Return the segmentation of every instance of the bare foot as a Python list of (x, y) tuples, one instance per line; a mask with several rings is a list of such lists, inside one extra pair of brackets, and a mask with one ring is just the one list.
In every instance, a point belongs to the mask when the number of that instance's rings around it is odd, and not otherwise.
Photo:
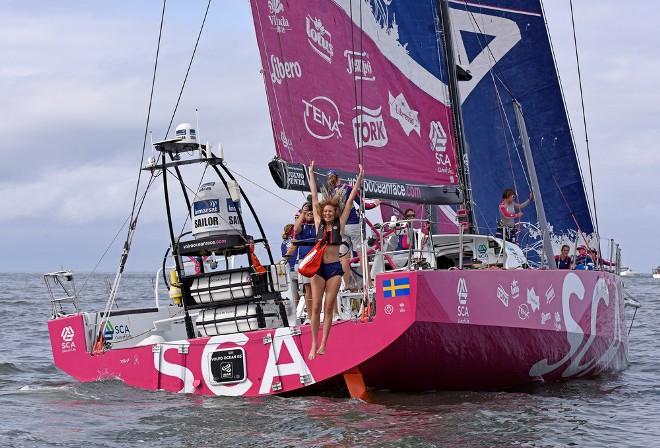
[(325, 346), (326, 345), (321, 345), (317, 351), (316, 350), (316, 354), (323, 355), (324, 355), (326, 351)]
[(308, 357), (309, 360), (314, 360), (316, 356), (317, 351), (315, 346), (313, 346), (310, 351)]

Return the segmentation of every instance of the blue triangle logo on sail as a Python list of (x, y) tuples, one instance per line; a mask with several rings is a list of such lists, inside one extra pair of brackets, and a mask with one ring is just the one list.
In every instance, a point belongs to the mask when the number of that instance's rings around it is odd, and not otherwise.
[(487, 48), (487, 46), (497, 37), (492, 35), (468, 31), (464, 30), (460, 30), (460, 33), (469, 64), (483, 51)]

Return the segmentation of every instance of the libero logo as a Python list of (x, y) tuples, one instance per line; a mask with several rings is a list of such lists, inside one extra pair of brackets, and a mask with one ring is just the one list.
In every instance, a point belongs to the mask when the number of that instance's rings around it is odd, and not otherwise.
[(367, 52), (357, 52), (348, 50), (344, 50), (344, 55), (347, 60), (347, 72), (352, 75), (357, 80), (373, 81), (376, 79), (373, 73), (373, 69)]
[(362, 146), (383, 147), (388, 144), (388, 137), (384, 121), (381, 114), (381, 107), (374, 109), (370, 109), (363, 106), (359, 106), (353, 109), (356, 111), (356, 117), (352, 120), (355, 144), (358, 149)]
[(284, 79), (302, 78), (302, 70), (299, 62), (281, 61), (276, 55), (271, 55), (270, 61), (271, 63), (271, 81), (276, 84), (281, 84)]
[(61, 345), (61, 352), (64, 353), (68, 352), (72, 352), (76, 350), (76, 346), (74, 341), (73, 341), (75, 334), (74, 330), (71, 326), (67, 326), (62, 329), (61, 336), (62, 340)]
[(412, 109), (411, 109), (402, 93), (401, 93), (395, 97), (388, 91), (390, 108), (390, 115), (400, 123), (407, 136), (414, 130), (417, 134), (421, 136), (420, 123), (418, 116), (418, 112)]
[(284, 33), (291, 29), (287, 18), (282, 14), (284, 11), (284, 6), (281, 0), (268, 0), (269, 16), (269, 20), (271, 27), (279, 33)]
[(334, 55), (334, 51), (332, 43), (332, 35), (324, 26), (320, 18), (312, 18), (309, 14), (306, 18), (306, 31), (308, 38), (308, 42), (312, 49), (322, 58), (331, 64)]
[(309, 134), (318, 139), (325, 140), (333, 137), (342, 138), (340, 126), (344, 124), (341, 120), (339, 111), (337, 106), (330, 98), (322, 96), (318, 96), (309, 101), (303, 99), (304, 109), (304, 118), (305, 126)]

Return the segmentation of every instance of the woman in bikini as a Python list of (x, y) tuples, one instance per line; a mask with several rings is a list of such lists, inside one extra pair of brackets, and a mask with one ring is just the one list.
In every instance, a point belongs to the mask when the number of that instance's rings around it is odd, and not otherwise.
[[(309, 179), (317, 241), (325, 240), (326, 244), (322, 263), (317, 274), (311, 279), (313, 300), (311, 314), (311, 332), (312, 338), (311, 349), (308, 356), (311, 361), (317, 355), (325, 354), (327, 341), (331, 329), (338, 291), (340, 287), (343, 273), (342, 267), (339, 259), (339, 247), (342, 242), (345, 226), (351, 211), (352, 207), (347, 206), (340, 212), (338, 198), (328, 198), (319, 203), (317, 186), (314, 171), (314, 162), (312, 161), (309, 167)], [(364, 173), (363, 168), (359, 164), (359, 174), (346, 204), (352, 204), (360, 188)], [(320, 346), (317, 347), (318, 332), (320, 324), (320, 313), (325, 292), (323, 335)]]

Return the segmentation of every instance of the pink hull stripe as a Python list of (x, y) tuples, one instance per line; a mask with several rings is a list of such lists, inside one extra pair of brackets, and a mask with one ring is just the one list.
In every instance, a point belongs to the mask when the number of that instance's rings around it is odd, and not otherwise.
[[(338, 322), (333, 325), (327, 353), (309, 362), (310, 335), (308, 326), (300, 327), (301, 335), (284, 328), (111, 350), (96, 356), (89, 356), (82, 314), (48, 321), (52, 349), (56, 366), (82, 382), (116, 378), (137, 388), (211, 395), (254, 396), (292, 391), (336, 376), (356, 366), (363, 372), (368, 386), (398, 390), (465, 389), (510, 386), (543, 379), (551, 380), (598, 374), (603, 371), (624, 368), (628, 359), (621, 283), (615, 275), (597, 272), (535, 271), (420, 271), (382, 274), (377, 277), (377, 314), (372, 322)], [(210, 356), (217, 348), (242, 347), (245, 351), (247, 378), (241, 383), (230, 385), (215, 384), (210, 369)]]

